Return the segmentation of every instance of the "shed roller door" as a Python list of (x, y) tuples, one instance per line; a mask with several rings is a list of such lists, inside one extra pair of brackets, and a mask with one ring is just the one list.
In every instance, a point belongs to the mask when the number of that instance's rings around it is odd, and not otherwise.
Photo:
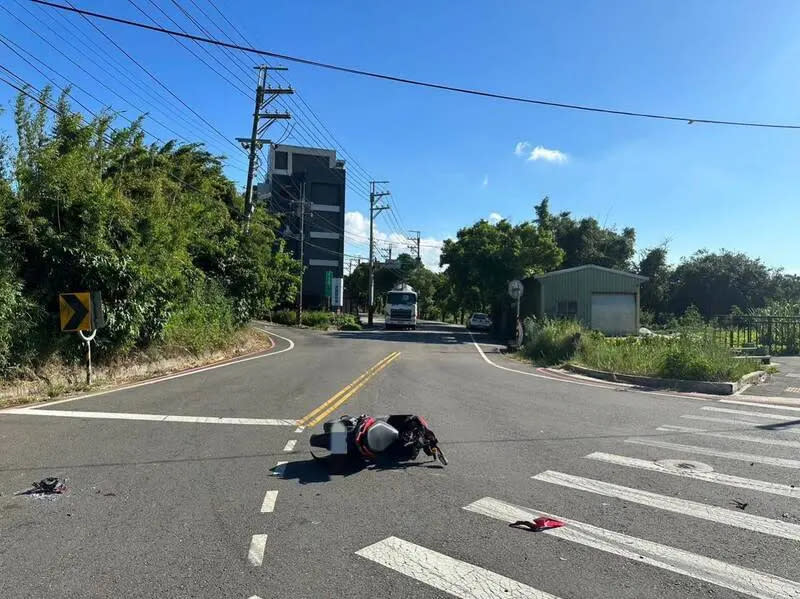
[(591, 317), (591, 325), (593, 329), (598, 330), (608, 335), (632, 334), (636, 332), (636, 307), (635, 294), (592, 294)]

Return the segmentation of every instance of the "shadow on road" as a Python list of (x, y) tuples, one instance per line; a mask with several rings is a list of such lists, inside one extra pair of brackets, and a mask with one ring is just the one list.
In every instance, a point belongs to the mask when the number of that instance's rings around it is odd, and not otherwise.
[(281, 478), (287, 480), (295, 480), (300, 484), (309, 484), (330, 482), (334, 476), (345, 478), (366, 471), (378, 473), (383, 471), (404, 470), (417, 467), (441, 469), (442, 465), (435, 462), (413, 462), (369, 463), (361, 460), (329, 456), (325, 458), (316, 458), (286, 463), (283, 467)]

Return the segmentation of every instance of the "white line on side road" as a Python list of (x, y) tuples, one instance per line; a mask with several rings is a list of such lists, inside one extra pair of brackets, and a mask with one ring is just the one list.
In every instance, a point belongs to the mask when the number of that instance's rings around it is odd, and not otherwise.
[[(176, 373), (172, 375), (161, 376), (148, 380), (137, 383), (116, 388), (82, 395), (61, 400), (37, 404), (23, 408), (26, 410), (38, 410), (37, 405), (53, 406), (58, 404), (80, 400), (137, 388), (168, 381), (250, 361), (261, 359), (281, 354), (292, 350), (295, 344), (292, 340), (277, 334), (271, 331), (267, 331), (263, 329), (256, 329), (288, 342), (288, 347), (280, 350), (234, 360), (219, 364), (198, 368)], [(9, 410), (0, 410), (1, 414)]]
[(568, 525), (541, 533), (586, 546), (672, 572), (687, 576), (760, 599), (794, 599), (800, 596), (800, 583), (758, 571), (733, 565), (725, 562), (661, 544), (597, 527), (577, 521), (516, 506), (491, 498), (483, 498), (463, 508), (466, 510), (506, 522), (529, 520), (544, 516), (555, 517)]
[(247, 558), (249, 563), (254, 566), (261, 566), (262, 564), (266, 546), (267, 534), (257, 534), (252, 536)]
[(272, 473), (274, 475), (272, 476), (282, 477), (284, 473), (286, 465), (289, 462), (285, 461), (278, 461)]
[(42, 408), (38, 409), (22, 408), (15, 408), (4, 411), (4, 413), (31, 416), (44, 416), (74, 418), (149, 421), (175, 423), (223, 424), (234, 425), (279, 426), (295, 426), (296, 420), (291, 419), (267, 419), (220, 417), (209, 417), (151, 414), (66, 410), (53, 410)]
[(760, 516), (738, 512), (727, 509), (614, 484), (555, 471), (546, 471), (531, 477), (536, 480), (618, 499), (731, 526), (800, 542), (800, 525), (780, 521)]
[(496, 573), (414, 544), (395, 537), (389, 537), (383, 540), (359, 550), (356, 554), (461, 599), (492, 599), (499, 597), (514, 599), (559, 599), (552, 595), (528, 586)]
[(739, 477), (711, 471), (707, 472), (688, 469), (666, 467), (656, 462), (599, 452), (586, 455), (585, 458), (613, 464), (698, 480), (788, 497), (800, 498), (800, 488), (794, 488), (788, 485)]
[(656, 430), (664, 432), (674, 432), (719, 438), (736, 440), (760, 444), (782, 447), (787, 447), (795, 449), (800, 449), (800, 442), (780, 439), (771, 439), (730, 432), (723, 432), (709, 431), (702, 429), (667, 425), (656, 428)]
[(261, 509), (261, 513), (269, 513), (274, 511), (274, 509), (278, 493), (278, 490), (268, 490), (265, 494), (262, 504)]
[[(700, 409), (707, 411), (711, 411), (730, 414), (747, 416), (773, 420), (774, 421), (780, 421), (784, 420), (789, 421), (798, 419), (798, 415), (784, 415), (771, 413), (757, 412), (736, 409), (713, 407), (715, 406), (705, 406)], [(764, 407), (778, 407), (776, 406), (761, 406)]]
[(626, 443), (655, 447), (679, 452), (699, 454), (752, 463), (757, 463), (785, 468), (800, 469), (800, 460), (796, 460), (784, 458), (776, 458), (762, 455), (723, 451), (705, 447), (681, 444), (664, 441), (648, 438), (630, 438), (625, 440)]
[(293, 451), (296, 441), (295, 439), (292, 439), (288, 441), (287, 442), (283, 449), (284, 452), (289, 452)]

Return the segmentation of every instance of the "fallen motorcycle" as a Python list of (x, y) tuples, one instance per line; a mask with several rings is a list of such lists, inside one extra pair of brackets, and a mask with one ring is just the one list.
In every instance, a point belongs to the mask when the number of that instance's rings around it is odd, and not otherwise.
[(357, 417), (345, 416), (324, 423), (322, 433), (310, 435), (310, 443), (312, 447), (327, 449), (332, 454), (367, 461), (405, 462), (417, 459), (420, 451), (446, 465), (447, 460), (438, 445), (438, 440), (422, 417), (414, 415), (391, 415), (384, 417), (376, 417), (362, 415)]

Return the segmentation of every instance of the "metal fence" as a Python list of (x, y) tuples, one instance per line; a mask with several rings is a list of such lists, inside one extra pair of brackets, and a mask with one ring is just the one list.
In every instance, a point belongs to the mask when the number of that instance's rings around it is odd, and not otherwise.
[(732, 348), (761, 347), (766, 349), (769, 354), (800, 354), (800, 316), (767, 316), (745, 315), (727, 315), (714, 318), (710, 323), (711, 332), (715, 340), (725, 344)]

